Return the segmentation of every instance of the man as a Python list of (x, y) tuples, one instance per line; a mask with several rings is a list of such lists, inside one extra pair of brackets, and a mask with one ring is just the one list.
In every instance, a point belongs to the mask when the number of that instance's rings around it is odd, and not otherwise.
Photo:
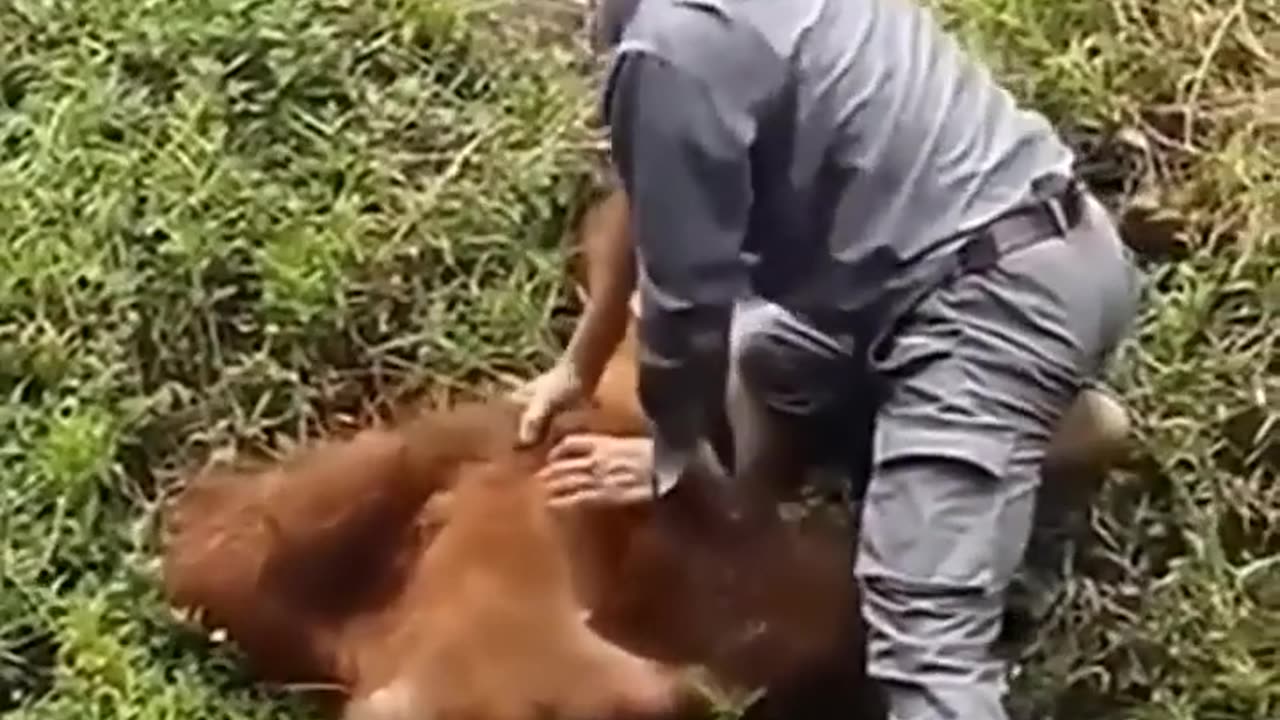
[[(1073, 156), (1044, 118), (1022, 108), (912, 0), (602, 0), (596, 31), (615, 52), (603, 95), (615, 164), (631, 205), (640, 295), (640, 399), (653, 428), (653, 444), (577, 437), (556, 450), (543, 476), (570, 496), (628, 502), (665, 498), (708, 439), (733, 365), (748, 397), (778, 419), (826, 416), (830, 406), (874, 408), (856, 574), (868, 628), (868, 673), (880, 683), (894, 719), (1002, 719), (1002, 667), (995, 653), (1007, 590), (1031, 537), (1041, 466), (1055, 429), (1082, 388), (1101, 371), (1136, 313), (1137, 273), (1104, 209), (1071, 176)], [(593, 386), (593, 371), (575, 364), (572, 344), (564, 361), (530, 388), (526, 434), (536, 434), (547, 413)], [(737, 469), (769, 444), (770, 429), (736, 425)]]

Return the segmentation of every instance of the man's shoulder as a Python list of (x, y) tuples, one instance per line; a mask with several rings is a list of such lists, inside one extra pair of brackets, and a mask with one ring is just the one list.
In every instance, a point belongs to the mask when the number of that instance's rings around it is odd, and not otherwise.
[[(763, 0), (641, 0), (636, 13), (614, 51), (617, 58), (640, 54), (652, 57), (720, 92), (736, 96), (739, 101), (753, 103), (776, 88), (785, 76), (795, 41), (779, 31), (780, 27), (802, 23), (804, 8), (821, 0), (797, 0), (781, 3)], [(769, 23), (769, 14), (779, 16)]]

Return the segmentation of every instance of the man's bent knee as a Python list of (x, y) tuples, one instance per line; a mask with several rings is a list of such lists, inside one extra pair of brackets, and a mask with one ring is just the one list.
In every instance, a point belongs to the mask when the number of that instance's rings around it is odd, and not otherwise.
[(740, 304), (734, 317), (731, 347), (734, 366), (743, 389), (772, 411), (796, 417), (809, 417), (826, 409), (841, 396), (840, 389), (852, 381), (849, 363), (850, 351), (840, 341), (813, 327), (781, 307), (763, 300), (754, 299)]

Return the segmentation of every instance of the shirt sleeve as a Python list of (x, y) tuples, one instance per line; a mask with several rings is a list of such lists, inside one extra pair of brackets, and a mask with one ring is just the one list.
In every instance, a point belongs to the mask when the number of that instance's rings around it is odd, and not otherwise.
[(734, 304), (747, 287), (747, 273), (741, 251), (752, 199), (749, 152), (755, 126), (748, 113), (715, 96), (699, 79), (650, 54), (634, 52), (618, 60), (605, 103), (614, 160), (630, 201), (632, 229), (636, 244), (641, 310), (639, 325), (639, 397), (654, 434), (655, 491), (660, 495), (671, 488), (694, 458), (724, 400), (730, 322)]

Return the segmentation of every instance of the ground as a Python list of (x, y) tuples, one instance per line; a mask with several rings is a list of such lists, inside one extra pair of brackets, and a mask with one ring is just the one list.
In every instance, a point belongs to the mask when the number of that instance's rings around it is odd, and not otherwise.
[[(0, 393), (0, 650), (0, 710), (15, 718), (303, 718), (284, 694), (267, 695), (246, 682), (233, 651), (179, 630), (159, 599), (154, 566), (156, 506), (181, 470), (230, 447), (276, 446), (368, 410), (367, 402), (500, 386), (546, 365), (563, 337), (562, 300), (560, 241), (586, 187), (600, 136), (592, 130), (591, 66), (583, 64), (556, 2), (409, 0), (219, 0), (12, 0), (0, 3)], [(1177, 243), (1151, 270), (1147, 309), (1112, 378), (1136, 414), (1137, 448), (1098, 507), (1094, 544), (1068, 599), (1017, 685), (1020, 704), (1034, 717), (1091, 717), (1244, 720), (1280, 716), (1280, 227), (1280, 9), (1272, 0), (939, 0), (940, 10), (1018, 95), (1044, 110), (1087, 150), (1089, 177), (1127, 207), (1157, 208), (1141, 235), (1172, 225)]]

